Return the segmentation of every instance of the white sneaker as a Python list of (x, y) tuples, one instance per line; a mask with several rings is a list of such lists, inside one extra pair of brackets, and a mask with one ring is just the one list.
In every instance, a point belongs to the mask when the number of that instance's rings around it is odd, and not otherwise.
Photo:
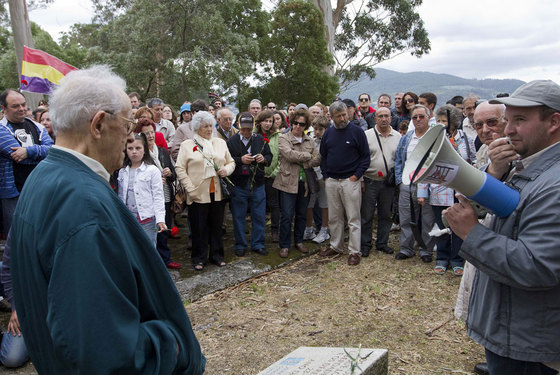
[(305, 230), (303, 238), (304, 241), (309, 240), (311, 240), (315, 238), (316, 236), (314, 232), (313, 227), (307, 227)]
[(313, 239), (313, 242), (318, 243), (322, 243), (330, 239), (330, 236), (326, 230), (321, 230), (317, 236)]
[(399, 224), (397, 224), (393, 223), (391, 227), (390, 231), (399, 231), (401, 229)]

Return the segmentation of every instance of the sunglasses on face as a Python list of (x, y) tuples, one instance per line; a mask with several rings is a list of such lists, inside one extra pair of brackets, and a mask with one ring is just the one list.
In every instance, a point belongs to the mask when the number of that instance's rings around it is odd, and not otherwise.
[(303, 127), (306, 126), (306, 123), (294, 121), (292, 123), (293, 126), (299, 126)]

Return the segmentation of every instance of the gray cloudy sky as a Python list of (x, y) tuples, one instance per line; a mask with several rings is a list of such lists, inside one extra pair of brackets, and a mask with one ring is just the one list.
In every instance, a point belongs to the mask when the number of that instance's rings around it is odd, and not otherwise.
[[(377, 66), (402, 72), (423, 71), (451, 74), (466, 78), (514, 78), (526, 81), (534, 79), (552, 79), (560, 84), (560, 33), (558, 29), (558, 21), (560, 17), (560, 2), (556, 0), (478, 0), (463, 1), (451, 0), (425, 0), (419, 11), (428, 31), (432, 46), (431, 52), (419, 59), (405, 53)], [(91, 21), (92, 8), (89, 0), (56, 0), (47, 8), (30, 12), (30, 18), (57, 39), (61, 31), (68, 30), (73, 23)]]

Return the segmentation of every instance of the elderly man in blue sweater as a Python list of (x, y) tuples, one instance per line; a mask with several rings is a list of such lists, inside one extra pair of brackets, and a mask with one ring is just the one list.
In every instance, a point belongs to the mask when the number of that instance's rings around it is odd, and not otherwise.
[(320, 149), (321, 159), (321, 171), (325, 180), (325, 186), (329, 209), (329, 230), (331, 234), (330, 246), (320, 252), (320, 256), (331, 256), (344, 252), (344, 219), (345, 213), (348, 220), (349, 231), (348, 260), (348, 265), (356, 265), (360, 264), (361, 218), (360, 214), (361, 200), (361, 178), (369, 166), (370, 158), (368, 143), (364, 130), (348, 121), (347, 106), (342, 102), (337, 101), (328, 108), (335, 125), (326, 130), (321, 141)]

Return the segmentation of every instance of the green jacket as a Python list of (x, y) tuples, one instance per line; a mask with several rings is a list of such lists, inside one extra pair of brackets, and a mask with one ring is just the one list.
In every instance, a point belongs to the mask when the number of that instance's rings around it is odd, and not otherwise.
[(267, 137), (270, 141), (269, 146), (272, 153), (273, 157), (271, 164), (267, 167), (265, 167), (265, 178), (275, 178), (279, 170), (279, 157), (278, 140), (281, 133), (277, 132)]
[(11, 228), (12, 272), (16, 308), (30, 356), (38, 372), (44, 374), (107, 374), (111, 373), (132, 374), (202, 374), (206, 363), (180, 297), (158, 253), (134, 217), (106, 182), (78, 159), (65, 151), (53, 148), (46, 159), (38, 165), (28, 179), (20, 197)]

